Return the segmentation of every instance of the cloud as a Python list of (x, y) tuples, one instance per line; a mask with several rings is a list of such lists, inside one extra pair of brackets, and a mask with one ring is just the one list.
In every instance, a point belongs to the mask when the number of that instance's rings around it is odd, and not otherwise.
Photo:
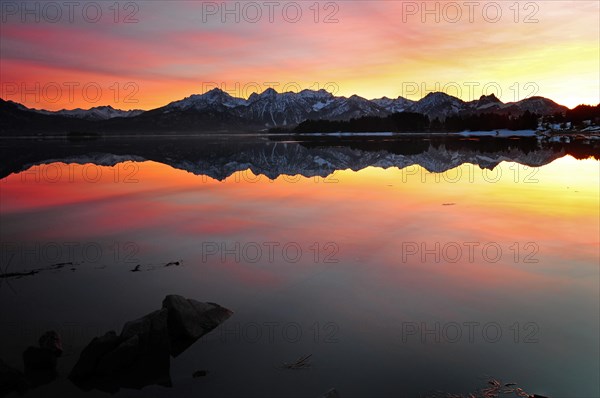
[[(302, 83), (306, 88), (315, 83), (335, 82), (344, 95), (358, 94), (366, 97), (399, 95), (402, 82), (423, 82), (433, 87), (436, 82), (498, 82), (507, 87), (534, 81), (545, 84), (539, 94), (551, 96), (558, 101), (594, 102), (598, 100), (598, 84), (560, 85), (563, 74), (576, 64), (578, 73), (588, 76), (599, 71), (598, 53), (599, 39), (598, 17), (599, 5), (594, 1), (552, 2), (535, 3), (537, 8), (521, 7), (518, 14), (503, 2), (501, 19), (493, 23), (483, 12), (487, 3), (482, 2), (469, 19), (468, 9), (462, 3), (442, 1), (426, 4), (430, 13), (423, 15), (422, 2), (320, 2), (316, 8), (313, 3), (298, 2), (303, 14), (293, 23), (294, 7), (284, 10), (291, 2), (282, 2), (271, 11), (263, 2), (255, 2), (262, 15), (255, 24), (257, 7), (248, 7), (248, 2), (139, 2), (137, 8), (120, 9), (118, 15), (103, 2), (102, 18), (96, 23), (89, 23), (76, 12), (73, 22), (64, 17), (57, 23), (23, 21), (17, 16), (9, 15), (2, 27), (2, 78), (31, 81), (25, 71), (37, 69), (36, 79), (53, 81), (57, 75), (90, 76), (137, 82), (148, 90), (139, 105), (144, 108), (194, 92), (204, 82), (224, 82), (230, 85), (258, 82)], [(458, 4), (463, 15), (455, 24), (446, 21), (455, 17), (451, 4)], [(130, 13), (137, 23), (122, 23)], [(537, 19), (538, 23), (523, 23), (527, 17)], [(580, 97), (576, 101), (573, 95), (575, 89)], [(324, 23), (327, 17), (337, 23)]]

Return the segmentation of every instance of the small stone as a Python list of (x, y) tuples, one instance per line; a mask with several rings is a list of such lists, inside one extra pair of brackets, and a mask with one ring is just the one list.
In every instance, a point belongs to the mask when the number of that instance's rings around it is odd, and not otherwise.
[(193, 373), (193, 377), (196, 378), (203, 377), (207, 375), (208, 373), (208, 371), (206, 370), (198, 370)]
[(39, 344), (40, 348), (48, 350), (52, 352), (56, 357), (60, 357), (63, 351), (61, 339), (59, 335), (56, 331), (48, 331), (42, 335), (39, 339)]

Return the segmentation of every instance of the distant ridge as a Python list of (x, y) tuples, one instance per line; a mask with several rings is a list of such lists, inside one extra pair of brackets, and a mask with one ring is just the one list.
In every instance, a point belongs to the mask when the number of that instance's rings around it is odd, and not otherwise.
[(442, 92), (432, 92), (416, 102), (402, 97), (392, 99), (385, 97), (371, 100), (355, 95), (348, 97), (334, 95), (324, 90), (304, 90), (298, 93), (290, 92), (280, 93), (270, 88), (259, 94), (254, 92), (248, 99), (234, 97), (217, 87), (203, 94), (196, 94), (149, 111), (133, 110), (125, 111), (106, 106), (95, 107), (87, 110), (82, 109), (53, 111), (30, 109), (16, 102), (0, 100), (0, 114), (3, 120), (0, 125), (1, 131), (47, 129), (60, 131), (83, 129), (98, 131), (184, 131), (259, 130), (277, 127), (294, 126), (306, 120), (346, 120), (368, 116), (384, 117), (396, 112), (412, 112), (424, 114), (431, 120), (438, 119), (443, 120), (450, 115), (466, 115), (486, 113), (494, 113), (506, 115), (520, 115), (527, 111), (541, 116), (567, 112), (568, 108), (543, 97), (532, 97), (516, 102), (503, 103), (493, 94), (482, 96), (477, 100), (467, 102)]

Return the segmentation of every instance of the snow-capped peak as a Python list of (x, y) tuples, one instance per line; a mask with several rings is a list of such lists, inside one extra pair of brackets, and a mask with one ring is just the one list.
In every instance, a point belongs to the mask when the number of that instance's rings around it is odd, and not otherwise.
[(547, 98), (539, 96), (533, 96), (514, 103), (506, 104), (516, 106), (522, 111), (528, 111), (539, 114), (543, 115), (552, 114), (556, 112), (564, 112), (567, 108)]
[(395, 99), (389, 98), (385, 96), (377, 99), (370, 100), (374, 103), (391, 113), (402, 112), (408, 109), (414, 102), (405, 98), (400, 96)]
[(193, 109), (200, 110), (212, 105), (222, 105), (228, 108), (234, 108), (234, 107), (247, 104), (244, 99), (234, 97), (219, 88), (215, 88), (202, 94), (195, 94), (185, 98), (182, 100), (172, 102), (165, 107), (169, 110), (184, 110)]
[(301, 91), (297, 94), (298, 96), (307, 100), (315, 100), (326, 101), (330, 100), (335, 97), (334, 96), (326, 90), (322, 89), (316, 91), (314, 90), (312, 90), (306, 89)]
[(99, 106), (88, 109), (77, 108), (70, 110), (64, 109), (57, 111), (40, 110), (32, 109), (37, 112), (48, 115), (57, 115), (74, 118), (92, 120), (105, 120), (120, 117), (131, 117), (136, 116), (144, 112), (143, 110), (124, 110), (116, 109), (109, 105), (104, 106)]
[(477, 110), (485, 110), (487, 111), (500, 108), (505, 105), (496, 97), (494, 93), (488, 95), (483, 95), (477, 100), (470, 102)]

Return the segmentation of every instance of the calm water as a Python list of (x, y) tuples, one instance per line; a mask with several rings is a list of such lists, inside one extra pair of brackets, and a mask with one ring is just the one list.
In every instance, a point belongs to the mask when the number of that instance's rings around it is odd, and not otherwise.
[[(491, 171), (469, 163), (457, 166), (451, 162), (462, 154), (456, 151), (445, 159), (448, 170), (437, 174), (416, 163), (393, 167), (377, 157), (370, 166), (324, 173), (276, 175), (292, 161), (271, 168), (272, 179), (260, 174), (257, 165), (245, 159), (232, 166), (231, 160), (220, 163), (176, 160), (169, 165), (144, 158), (103, 166), (118, 160), (94, 157), (96, 165), (75, 159), (78, 153), (25, 161), (1, 180), (1, 211), (2, 273), (24, 272), (63, 262), (74, 263), (57, 270), (43, 270), (32, 276), (0, 280), (0, 352), (4, 362), (21, 369), (21, 352), (45, 331), (53, 328), (61, 334), (65, 352), (58, 365), (60, 376), (56, 382), (28, 392), (27, 396), (77, 396), (82, 393), (65, 378), (90, 339), (160, 307), (164, 295), (175, 294), (220, 304), (236, 312), (230, 319), (172, 362), (173, 389), (150, 385), (141, 391), (121, 390), (116, 396), (194, 397), (199, 396), (318, 396), (334, 386), (343, 397), (416, 396), (435, 390), (466, 393), (484, 385), (486, 375), (517, 384), (526, 391), (556, 397), (599, 397), (599, 243), (599, 201), (600, 161), (593, 159), (578, 160), (564, 153), (538, 168), (504, 160)], [(310, 370), (282, 370), (279, 365), (312, 353)], [(196, 369), (209, 369), (209, 376), (198, 380), (190, 377)], [(320, 152), (319, 162), (327, 166), (332, 160)], [(108, 396), (96, 391), (86, 396)], [(182, 265), (164, 267), (175, 260)], [(129, 272), (139, 264), (141, 272)]]

